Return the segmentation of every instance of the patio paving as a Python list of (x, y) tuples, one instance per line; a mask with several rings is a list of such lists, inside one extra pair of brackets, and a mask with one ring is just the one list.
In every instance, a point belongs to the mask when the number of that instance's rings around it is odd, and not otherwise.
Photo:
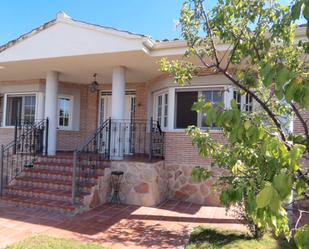
[(188, 239), (193, 227), (204, 224), (230, 229), (244, 230), (246, 228), (232, 217), (226, 216), (224, 208), (216, 207), (207, 207), (194, 204), (174, 201), (167, 201), (155, 208), (131, 206), (125, 205), (107, 204), (85, 213), (73, 217), (44, 211), (40, 211), (0, 207), (0, 248), (4, 247), (9, 244), (36, 234), (46, 234), (52, 236), (70, 238), (86, 241), (100, 243), (115, 249), (124, 248), (132, 248), (136, 249), (149, 248), (182, 248)]

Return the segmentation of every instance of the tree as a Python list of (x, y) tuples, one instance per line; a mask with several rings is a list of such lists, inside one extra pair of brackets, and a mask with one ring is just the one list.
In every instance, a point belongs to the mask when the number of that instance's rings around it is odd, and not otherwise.
[[(164, 57), (160, 62), (161, 70), (172, 74), (176, 83), (181, 85), (189, 84), (194, 76), (206, 72), (222, 74), (243, 94), (253, 98), (256, 108), (251, 112), (241, 112), (236, 101), (232, 100), (229, 109), (222, 102), (215, 105), (202, 98), (194, 104), (193, 109), (203, 114), (208, 127), (214, 126), (222, 128), (224, 137), (228, 140), (228, 144), (221, 144), (214, 140), (209, 132), (193, 126), (188, 128), (187, 132), (202, 156), (213, 158), (213, 165), (223, 168), (225, 174), (218, 179), (223, 189), (219, 199), (227, 207), (237, 205), (256, 236), (260, 236), (263, 229), (270, 228), (278, 235), (282, 233), (289, 238), (293, 229), (288, 228), (288, 211), (292, 191), (297, 198), (304, 196), (308, 186), (308, 173), (302, 169), (300, 160), (304, 158), (309, 160), (309, 133), (308, 122), (305, 118), (304, 111), (309, 110), (309, 80), (307, 55), (309, 51), (309, 41), (295, 42), (296, 21), (303, 16), (309, 21), (309, 0), (296, 0), (288, 6), (282, 6), (278, 2), (269, 0), (219, 0), (217, 6), (210, 10), (206, 9), (207, 1), (199, 0), (189, 0), (183, 4), (180, 21), (182, 37), (187, 41), (188, 47), (183, 60), (168, 61)], [(293, 118), (299, 119), (303, 129), (303, 134), (292, 134), (285, 125)], [(191, 172), (198, 180), (204, 180), (213, 175), (212, 171), (198, 167)], [(309, 229), (306, 225), (298, 234), (309, 233)], [(192, 58), (199, 58), (199, 65), (190, 62)], [(309, 24), (306, 24), (308, 38), (309, 36)], [(229, 48), (221, 49), (223, 43)], [(305, 241), (299, 239), (299, 245)]]

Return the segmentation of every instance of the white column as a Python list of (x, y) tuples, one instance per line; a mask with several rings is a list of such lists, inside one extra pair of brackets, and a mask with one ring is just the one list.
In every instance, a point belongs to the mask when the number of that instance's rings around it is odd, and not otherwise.
[(58, 81), (59, 73), (54, 71), (49, 71), (51, 72), (48, 72), (46, 77), (45, 106), (45, 118), (49, 118), (48, 140), (48, 155), (54, 155), (56, 154), (57, 132), (57, 127), (58, 105), (58, 86), (59, 82)]
[(123, 138), (121, 122), (125, 117), (125, 68), (120, 66), (113, 68), (112, 89), (112, 108), (111, 117), (113, 120), (112, 125), (111, 144), (111, 159), (116, 160), (123, 160), (123, 150), (125, 141), (123, 141)]
[(233, 98), (234, 89), (235, 88), (231, 85), (227, 86), (223, 89), (225, 90), (224, 92), (224, 96), (225, 108), (227, 109), (231, 109), (231, 102)]
[(125, 117), (125, 111), (124, 113), (125, 107), (125, 68), (121, 66), (120, 66), (113, 68), (112, 88), (112, 107), (111, 118), (114, 119), (124, 119)]
[(44, 93), (43, 92), (39, 92), (37, 95), (37, 120), (40, 121), (44, 119), (45, 107)]

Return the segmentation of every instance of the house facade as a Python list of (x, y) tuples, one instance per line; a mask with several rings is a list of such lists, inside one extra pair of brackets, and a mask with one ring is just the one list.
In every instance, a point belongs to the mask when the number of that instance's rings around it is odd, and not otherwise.
[[(155, 41), (146, 36), (77, 21), (60, 11), (55, 19), (0, 47), (0, 144), (3, 144), (4, 171), (2, 175), (3, 199), (12, 204), (22, 205), (28, 197), (46, 200), (50, 198), (58, 205), (57, 201), (70, 201), (72, 186), (67, 183), (71, 181), (72, 168), (80, 166), (81, 162), (90, 160), (101, 166), (100, 161), (109, 162), (104, 172), (91, 187), (81, 201), (89, 208), (109, 200), (111, 171), (116, 170), (124, 171), (120, 194), (121, 200), (126, 203), (153, 206), (168, 198), (208, 205), (218, 205), (218, 195), (211, 187), (216, 179), (211, 179), (203, 183), (195, 183), (191, 176), (191, 169), (196, 166), (210, 167), (211, 159), (201, 158), (185, 133), (185, 128), (189, 125), (203, 126), (203, 117), (191, 110), (192, 103), (200, 97), (206, 97), (214, 102), (223, 101), (228, 108), (231, 99), (235, 98), (243, 111), (253, 110), (254, 104), (249, 97), (239, 95), (231, 83), (223, 75), (207, 73), (194, 78), (190, 86), (181, 87), (175, 84), (170, 76), (159, 72), (158, 60), (163, 57), (170, 59), (181, 59), (186, 49), (186, 43), (180, 40), (164, 41)], [(32, 141), (40, 145), (42, 157), (37, 158), (33, 168), (24, 170), (25, 163), (10, 170), (8, 166), (18, 164), (18, 155), (26, 156), (21, 151), (26, 136)], [(46, 178), (43, 171), (55, 169), (71, 165), (67, 171), (69, 176), (50, 178), (56, 172), (51, 172)], [(68, 195), (68, 199), (48, 195), (46, 188), (65, 189), (63, 193)], [(40, 142), (36, 138), (39, 131), (31, 125), (44, 121), (44, 128)], [(220, 130), (215, 128), (211, 130), (213, 136), (224, 143)], [(296, 34), (297, 39), (304, 37), (305, 27), (300, 27)], [(225, 44), (219, 44), (218, 49), (223, 51), (229, 48)], [(26, 133), (31, 129), (37, 132), (33, 136)], [(299, 131), (300, 126), (296, 121), (294, 130)], [(105, 155), (93, 159), (93, 153)], [(32, 172), (37, 169), (41, 170), (38, 176)], [(5, 147), (11, 143), (12, 151)], [(28, 192), (21, 186), (27, 186)], [(11, 177), (13, 171), (18, 173)], [(78, 156), (79, 164), (75, 163)], [(90, 146), (97, 148), (90, 150)]]

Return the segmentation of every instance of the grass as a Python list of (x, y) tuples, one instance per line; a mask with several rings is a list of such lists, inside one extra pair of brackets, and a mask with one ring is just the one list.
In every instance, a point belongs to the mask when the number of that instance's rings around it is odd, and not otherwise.
[(262, 239), (258, 240), (253, 238), (247, 234), (237, 232), (221, 230), (204, 227), (197, 227), (193, 232), (190, 237), (190, 241), (185, 248), (188, 249), (296, 249), (296, 248), (293, 242), (288, 243), (287, 241), (283, 240), (278, 240), (271, 236), (272, 235), (266, 234)]
[(93, 243), (87, 243), (74, 240), (70, 239), (63, 239), (51, 237), (44, 235), (37, 235), (39, 236), (30, 237), (26, 239), (6, 247), (5, 249), (107, 249), (109, 248)]

